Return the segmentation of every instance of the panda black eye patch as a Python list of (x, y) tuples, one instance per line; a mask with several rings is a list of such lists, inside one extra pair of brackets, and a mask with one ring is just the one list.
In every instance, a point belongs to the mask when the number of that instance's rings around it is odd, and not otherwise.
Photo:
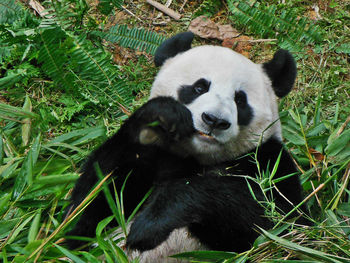
[(185, 104), (189, 104), (195, 100), (198, 97), (203, 94), (208, 92), (210, 87), (211, 82), (203, 78), (197, 80), (194, 84), (190, 85), (183, 85), (178, 92), (179, 100), (181, 103)]
[(238, 116), (238, 124), (241, 125), (248, 125), (251, 121), (253, 117), (253, 111), (248, 102), (246, 93), (243, 91), (236, 91), (235, 93), (235, 97), (234, 99), (237, 106)]

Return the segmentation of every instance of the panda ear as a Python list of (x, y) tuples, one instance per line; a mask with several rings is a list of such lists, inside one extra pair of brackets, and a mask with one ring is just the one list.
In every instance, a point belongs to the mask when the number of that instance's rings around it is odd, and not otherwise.
[(164, 41), (157, 49), (155, 54), (154, 61), (156, 66), (160, 66), (169, 58), (173, 57), (179, 53), (190, 49), (192, 41), (193, 41), (194, 35), (192, 32), (184, 32), (176, 35)]
[(296, 65), (295, 61), (291, 54), (286, 50), (281, 49), (276, 52), (272, 60), (263, 64), (263, 68), (270, 79), (275, 93), (279, 97), (283, 97), (289, 93), (293, 87), (296, 77), (297, 72)]

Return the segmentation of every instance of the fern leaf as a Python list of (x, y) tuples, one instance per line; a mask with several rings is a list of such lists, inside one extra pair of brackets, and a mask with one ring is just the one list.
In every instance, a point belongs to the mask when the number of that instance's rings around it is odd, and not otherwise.
[(47, 29), (40, 33), (40, 37), (42, 42), (42, 46), (39, 52), (38, 62), (43, 63), (42, 67), (45, 72), (49, 76), (60, 85), (63, 85), (64, 88), (73, 90), (73, 85), (69, 72), (64, 70), (66, 64), (68, 60), (63, 48), (59, 48), (59, 43), (61, 43), (63, 39), (63, 32), (58, 28), (53, 29)]
[(321, 29), (306, 18), (299, 19), (293, 10), (285, 10), (279, 11), (276, 5), (265, 6), (256, 2), (253, 6), (249, 5), (247, 1), (235, 0), (228, 0), (228, 6), (235, 22), (248, 27), (255, 33), (263, 37), (269, 37), (273, 38), (276, 37), (282, 45), (287, 45), (295, 49), (299, 46), (311, 43), (318, 43), (322, 40)]
[(13, 47), (8, 45), (8, 43), (4, 42), (0, 39), (0, 63), (3, 63), (7, 58), (11, 56), (11, 51), (13, 48)]
[(131, 89), (127, 86), (125, 81), (119, 79), (119, 72), (118, 68), (110, 63), (110, 58), (104, 51), (93, 46), (90, 42), (83, 39), (74, 37), (73, 39), (74, 47), (69, 54), (75, 63), (70, 65), (70, 69), (75, 72), (75, 73), (78, 78), (79, 86), (84, 86), (87, 90), (83, 91), (86, 98), (95, 103), (109, 104), (113, 101), (123, 105), (123, 106), (130, 103), (132, 98)]
[(1, 0), (0, 3), (0, 24), (6, 24), (4, 23), (10, 24), (12, 23), (20, 17), (22, 13), (23, 9), (21, 5), (17, 4), (15, 0)]
[(113, 43), (117, 43), (121, 46), (130, 48), (146, 52), (150, 54), (154, 54), (157, 48), (166, 38), (154, 32), (141, 28), (134, 28), (130, 29), (125, 25), (115, 25), (110, 29), (108, 33), (96, 32), (95, 33), (105, 39)]

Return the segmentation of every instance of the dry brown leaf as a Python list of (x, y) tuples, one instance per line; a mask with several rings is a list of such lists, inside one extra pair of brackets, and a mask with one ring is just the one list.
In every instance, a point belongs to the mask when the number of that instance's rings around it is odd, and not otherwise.
[(229, 38), (234, 38), (239, 36), (240, 34), (237, 30), (230, 25), (219, 25), (220, 38), (218, 39), (223, 40)]
[(212, 21), (208, 18), (204, 16), (200, 16), (191, 21), (189, 28), (189, 31), (193, 32), (194, 34), (199, 36), (203, 38), (218, 38), (219, 36), (219, 29), (215, 22)]
[(250, 40), (252, 39), (247, 36), (243, 35), (235, 38), (225, 39), (224, 38), (222, 45), (222, 46), (227, 47), (231, 49), (233, 49), (237, 52), (249, 58), (250, 54), (249, 53), (252, 48), (252, 43), (251, 45)]
[(220, 25), (212, 21), (208, 18), (205, 16), (200, 16), (191, 21), (189, 28), (189, 31), (193, 32), (194, 34), (206, 39), (211, 38), (215, 38), (221, 40), (223, 40), (227, 38), (233, 38), (238, 36), (239, 32), (230, 25)]
[(323, 154), (316, 150), (312, 148), (309, 148), (309, 153), (313, 155), (316, 160), (320, 161), (324, 160), (325, 156)]

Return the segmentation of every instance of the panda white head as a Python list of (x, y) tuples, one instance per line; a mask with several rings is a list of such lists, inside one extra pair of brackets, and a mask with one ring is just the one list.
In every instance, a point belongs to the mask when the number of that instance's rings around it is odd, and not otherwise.
[(216, 46), (201, 46), (190, 49), (194, 34), (186, 32), (177, 35), (165, 41), (157, 50), (155, 60), (156, 66), (162, 66), (152, 86), (150, 98), (161, 96), (171, 96), (183, 104), (191, 111), (194, 125), (198, 133), (182, 146), (186, 151), (197, 158), (202, 163), (217, 163), (233, 159), (257, 147), (259, 143), (273, 137), (281, 139), (281, 131), (277, 106), (277, 96), (282, 97), (289, 93), (293, 86), (296, 75), (296, 65), (291, 55), (285, 50), (278, 51), (272, 60), (263, 64), (256, 64), (240, 54), (227, 48)]

